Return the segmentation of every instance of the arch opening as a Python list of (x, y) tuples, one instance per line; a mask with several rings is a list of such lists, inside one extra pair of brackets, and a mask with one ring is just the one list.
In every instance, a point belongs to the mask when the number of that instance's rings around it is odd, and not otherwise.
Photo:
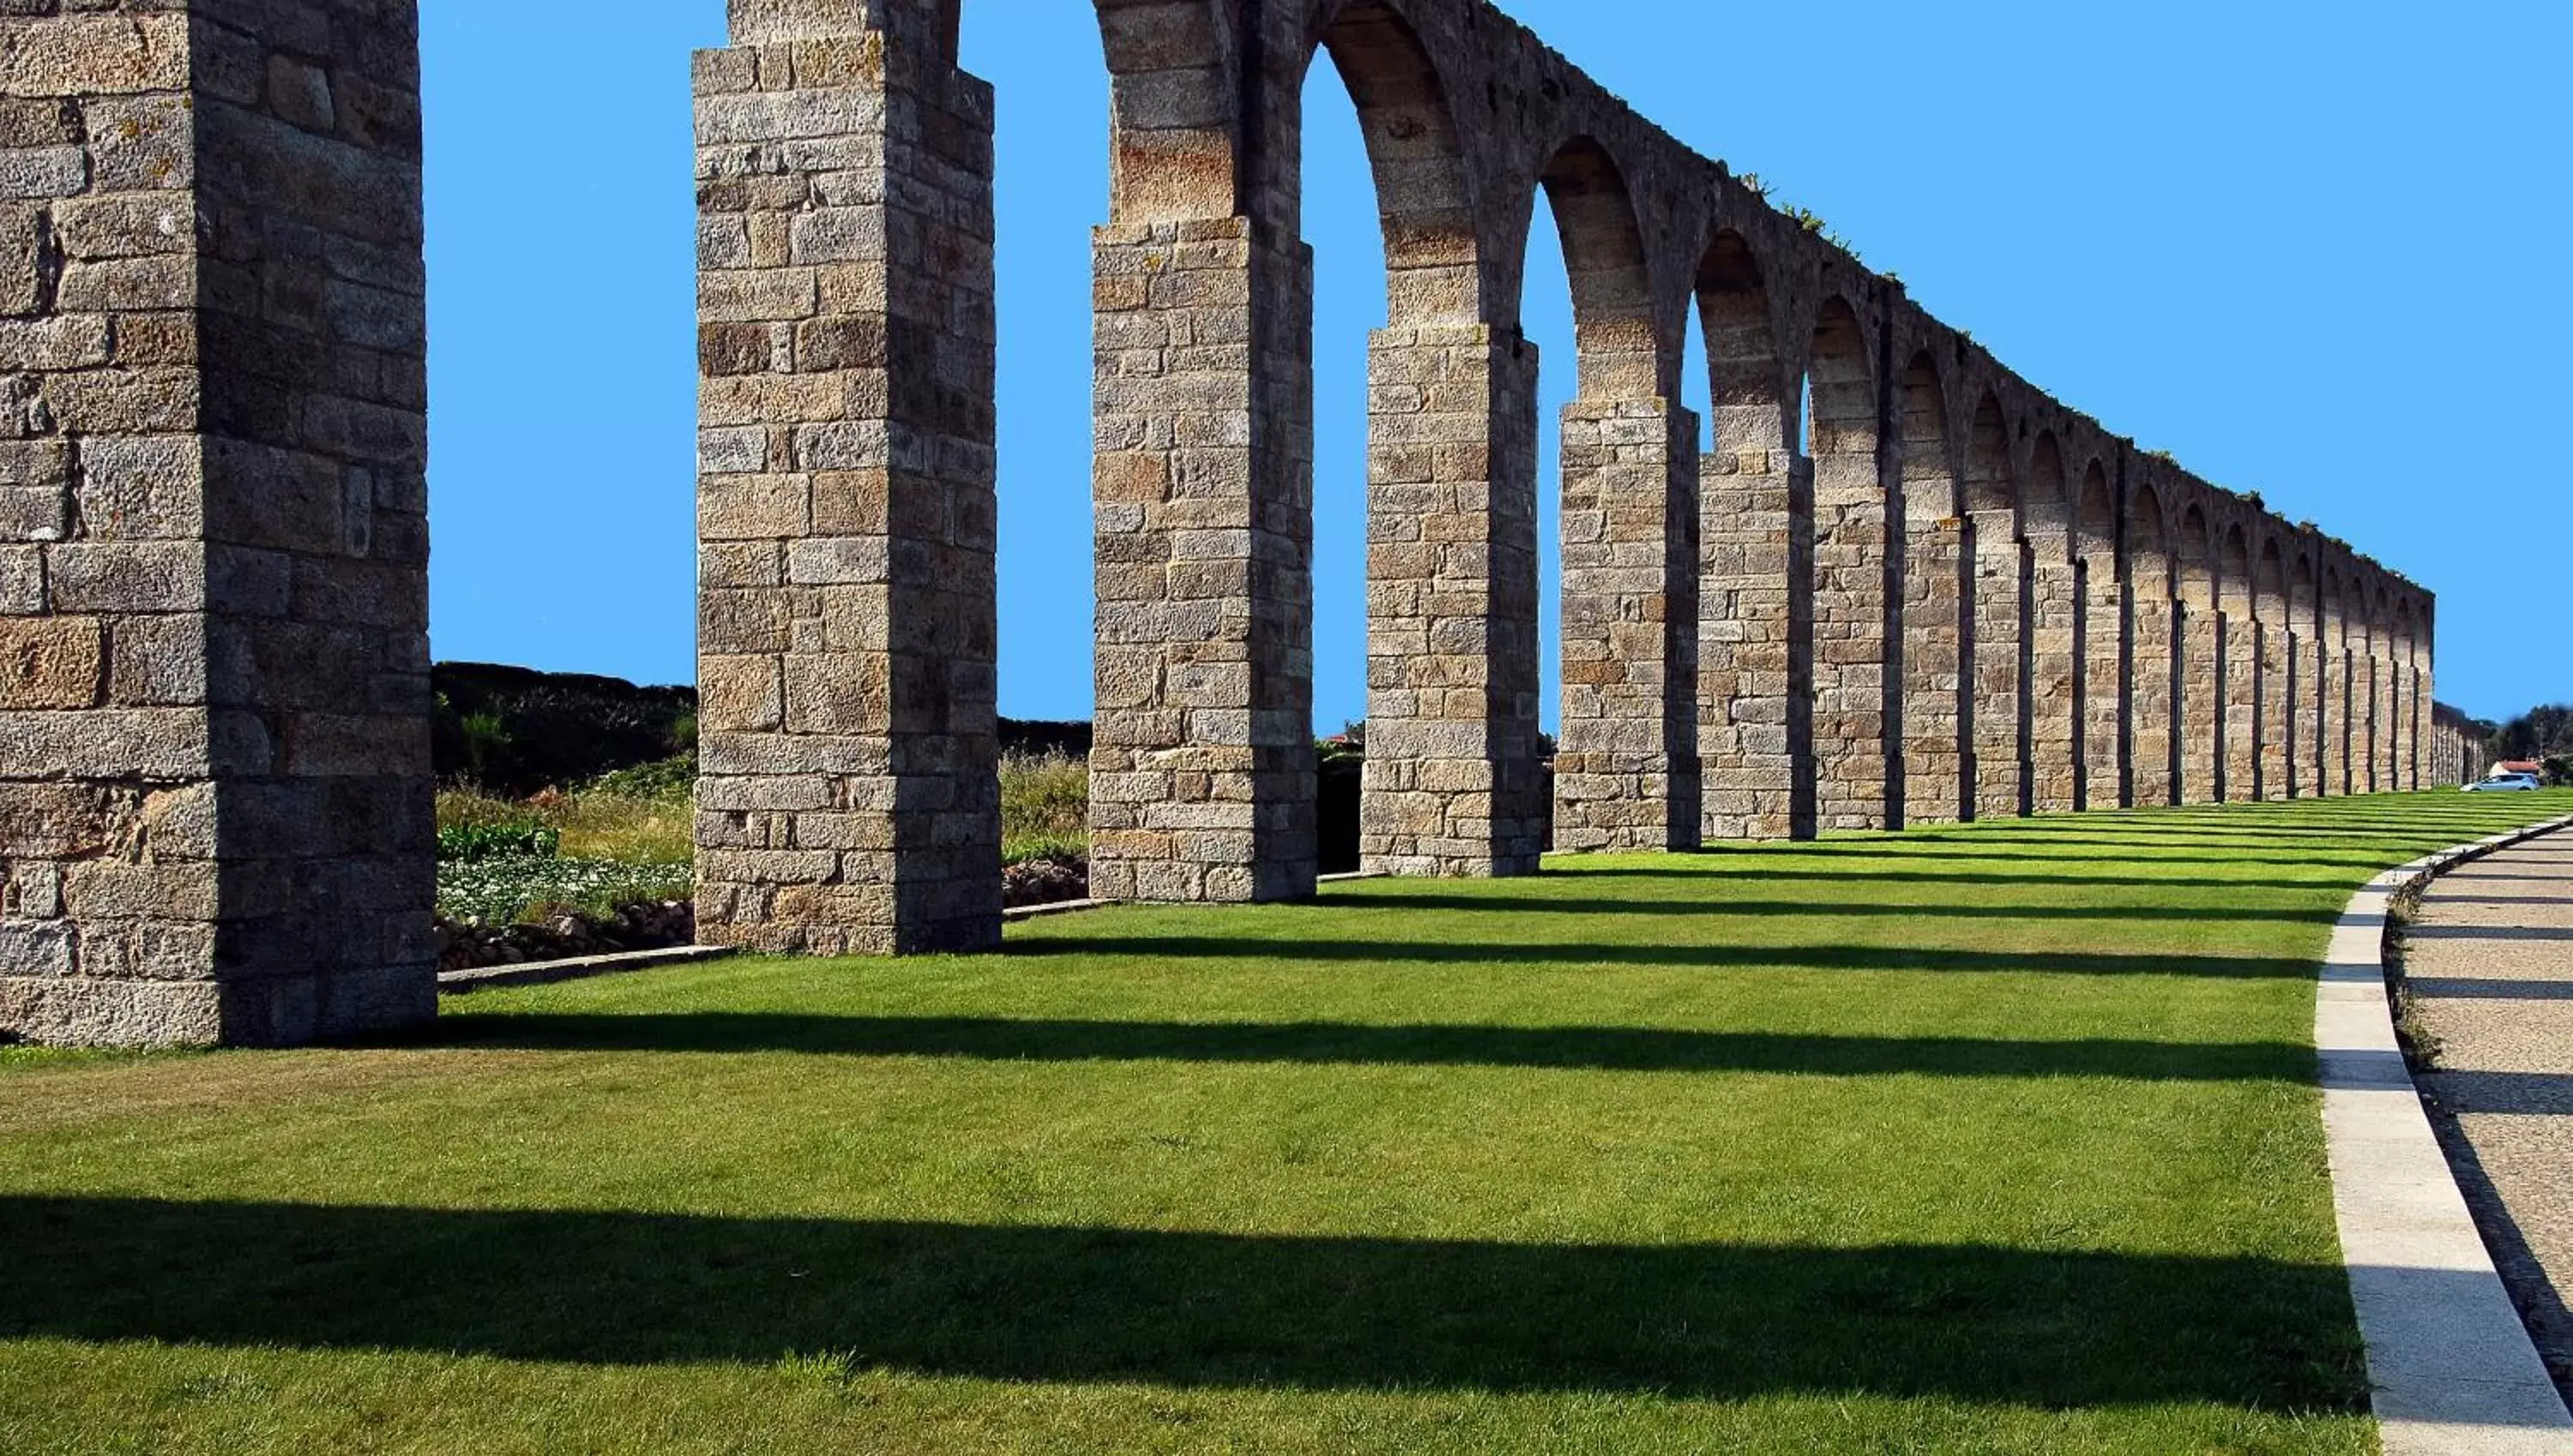
[(1810, 831), (1812, 802), (1810, 573), (1811, 519), (1808, 483), (1796, 458), (1799, 419), (1789, 396), (1771, 298), (1758, 257), (1741, 235), (1723, 230), (1701, 257), (1693, 290), (1705, 350), (1712, 444), (1700, 463), (1701, 537), (1700, 748), (1704, 789), (1704, 832), (1707, 839), (1785, 839)]
[(1661, 333), (1633, 202), (1618, 164), (1596, 140), (1578, 137), (1564, 144), (1538, 175), (1561, 249), (1577, 359), (1576, 396), (1559, 415), (1560, 723), (1556, 763), (1554, 847), (1572, 852), (1694, 848), (1703, 833), (1698, 750), (1698, 419), (1679, 402), (1677, 367), (1684, 351)]
[(1650, 274), (1632, 200), (1623, 173), (1607, 150), (1594, 140), (1578, 136), (1565, 144), (1540, 172), (1537, 181), (1551, 211), (1570, 289), (1578, 364), (1578, 393), (1583, 398), (1643, 398), (1668, 396), (1675, 381), (1675, 359), (1666, 359), (1656, 324)]
[(1825, 829), (1883, 829), (1898, 809), (1890, 784), (1900, 769), (1899, 633), (1891, 630), (1891, 492), (1883, 458), (1876, 341), (1849, 300), (1835, 294), (1816, 315), (1810, 344), (1805, 440), (1813, 486), (1813, 749), (1818, 827)]
[(1356, 113), (1368, 161), (1382, 234), (1389, 325), (1468, 326), (1488, 316), (1477, 226), (1477, 200), (1443, 78), (1417, 35), (1389, 6), (1370, 0), (1342, 6), (1317, 39), (1316, 56), (1327, 55)]

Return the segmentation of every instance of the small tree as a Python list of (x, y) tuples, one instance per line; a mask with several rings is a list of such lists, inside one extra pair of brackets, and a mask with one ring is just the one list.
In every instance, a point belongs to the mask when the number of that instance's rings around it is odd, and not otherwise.
[(2555, 756), (2545, 760), (2543, 766), (2545, 783), (2550, 787), (2573, 787), (2573, 756)]

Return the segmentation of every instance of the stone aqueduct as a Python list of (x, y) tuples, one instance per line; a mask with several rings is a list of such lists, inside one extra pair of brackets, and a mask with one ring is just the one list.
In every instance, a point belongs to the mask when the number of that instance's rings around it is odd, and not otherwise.
[[(1367, 859), (1397, 874), (1530, 874), (1548, 811), (1538, 740), (1536, 359), (1517, 328), (1524, 247), (1541, 198), (1561, 236), (1575, 300), (1579, 394), (1562, 421), (1563, 709), (1552, 818), (1562, 848), (1636, 850), (2030, 812), (2414, 788), (2464, 750), (2431, 727), (2431, 595), (2309, 528), (2288, 525), (2048, 397), (1737, 177), (1651, 126), (1482, 0), (1095, 0), (1113, 85), (1113, 205), (1096, 238), (1097, 714), (1094, 885), (1104, 898), (1174, 902), (1287, 899), (1312, 890), (1310, 255), (1298, 240), (1299, 103), (1307, 68), (1326, 51), (1357, 103), (1382, 205), (1389, 317), (1370, 345)], [(0, 1032), (56, 1042), (282, 1044), (403, 1024), (433, 1012), (421, 154), (415, 0), (26, 0), (0, 25)], [(778, 951), (891, 953), (988, 946), (998, 939), (992, 95), (956, 66), (959, 0), (730, 0), (731, 46), (697, 58), (702, 380), (700, 922), (706, 937)], [(1712, 359), (1713, 453), (1678, 398), (1693, 303)]]

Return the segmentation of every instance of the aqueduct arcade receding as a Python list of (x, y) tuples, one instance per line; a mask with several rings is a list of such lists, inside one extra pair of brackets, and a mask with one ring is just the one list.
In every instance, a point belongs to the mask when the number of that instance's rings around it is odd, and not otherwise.
[[(2466, 754), (2454, 729), (2430, 730), (2431, 597), (2310, 526), (2290, 526), (2056, 402), (1734, 175), (1651, 126), (1482, 0), (1095, 0), (1112, 80), (1113, 200), (1095, 240), (1097, 670), (1093, 888), (1104, 899), (1199, 903), (1296, 898), (1313, 889), (1311, 273), (1297, 197), (1302, 79), (1325, 52), (1356, 102), (1383, 216), (1388, 318), (1369, 346), (1367, 861), (1400, 875), (1527, 875), (1545, 846), (1628, 851), (2052, 810), (2408, 789)], [(395, 1026), (432, 1014), (423, 280), (416, 16), (411, 0), (113, 0), (0, 20), (0, 1031), (46, 1042), (279, 1044)], [(770, 951), (876, 954), (987, 947), (998, 941), (992, 95), (957, 67), (958, 0), (730, 0), (731, 46), (699, 56), (701, 934)], [(1536, 363), (1516, 314), (1529, 226), (1557, 228), (1574, 289), (1579, 393), (1562, 422), (1564, 719), (1550, 811), (1538, 724)], [(1709, 354), (1713, 448), (1679, 398), (1692, 313)]]

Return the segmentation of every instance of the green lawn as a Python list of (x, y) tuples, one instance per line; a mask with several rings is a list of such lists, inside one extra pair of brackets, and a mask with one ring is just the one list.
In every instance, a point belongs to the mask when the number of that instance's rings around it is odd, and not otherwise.
[(8, 1452), (2368, 1452), (2374, 1443), (2335, 1244), (2309, 1052), (2313, 963), (2350, 888), (2393, 862), (2572, 807), (2573, 797), (2441, 795), (2009, 823), (1696, 856), (1560, 862), (1535, 882), (1348, 884), (1306, 907), (1105, 912), (1018, 927), (1006, 955), (897, 964), (736, 962), (467, 999), (416, 1046), (291, 1054), (120, 1058), (0, 1051), (0, 1440)]

